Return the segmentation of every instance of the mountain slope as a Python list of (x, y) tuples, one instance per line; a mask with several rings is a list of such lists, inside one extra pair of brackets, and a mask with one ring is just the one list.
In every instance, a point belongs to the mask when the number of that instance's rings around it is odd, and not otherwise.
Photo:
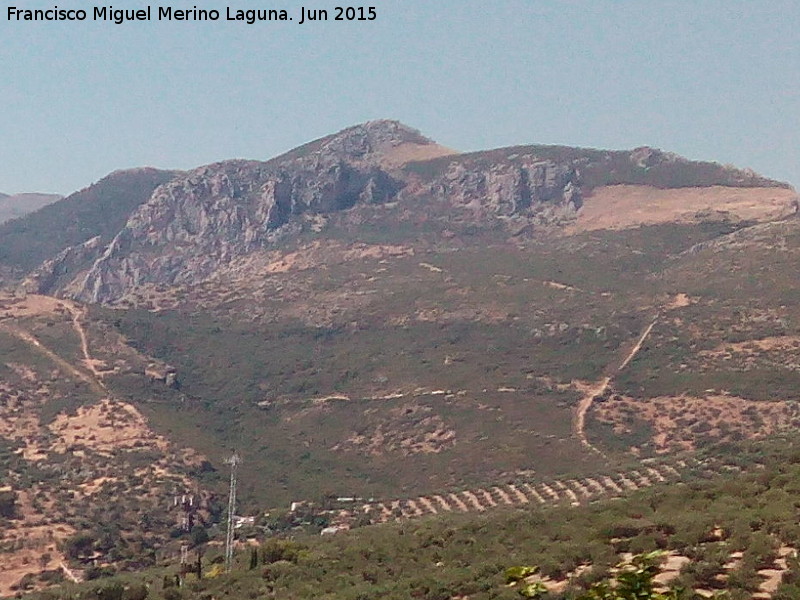
[(0, 194), (0, 224), (10, 220), (18, 218), (60, 200), (63, 196), (51, 194), (23, 193), (23, 194), (10, 195)]
[(412, 130), (393, 122), (375, 122), (349, 129), (264, 163), (249, 161), (231, 161), (197, 169), (163, 188), (134, 214), (80, 284), (76, 297), (94, 302), (107, 301), (124, 294), (126, 289), (144, 284), (168, 284), (199, 280), (234, 258), (246, 255), (271, 243), (277, 231), (295, 225), (302, 216), (340, 212), (358, 205), (380, 204), (393, 200), (403, 184), (382, 168), (382, 160), (403, 147), (417, 146), (438, 152), (439, 147)]
[(580, 171), (583, 185), (588, 189), (604, 186), (625, 184), (634, 185), (644, 185), (661, 189), (716, 186), (741, 187), (774, 187), (789, 188), (788, 184), (768, 179), (748, 169), (741, 169), (712, 162), (689, 160), (675, 154), (648, 147), (641, 147), (631, 150), (604, 150), (553, 145), (523, 145), (461, 154), (455, 157), (440, 157), (432, 160), (410, 162), (402, 168), (408, 172), (417, 174), (427, 179), (435, 177), (454, 164), (460, 165), (470, 170), (479, 170), (493, 164), (511, 162), (519, 163), (527, 156), (533, 156), (540, 160), (548, 160), (563, 164), (569, 164)]
[(103, 240), (110, 240), (123, 225), (133, 210), (149, 198), (155, 188), (173, 178), (177, 173), (146, 168), (113, 173), (95, 184), (24, 217), (0, 225), (0, 264), (18, 273), (25, 273), (69, 247), (79, 245), (98, 236)]
[[(642, 460), (779, 432), (800, 425), (797, 403), (800, 312), (793, 278), (800, 254), (800, 230), (794, 190), (746, 171), (683, 159), (653, 150), (611, 151), (528, 146), (457, 155), (397, 122), (379, 121), (347, 129), (268, 161), (226, 161), (184, 173), (116, 174), (71, 205), (71, 225), (50, 240), (35, 240), (15, 225), (6, 231), (18, 244), (8, 263), (27, 276), (25, 288), (63, 297), (7, 294), (0, 309), (0, 372), (11, 387), (1, 408), (6, 482), (26, 510), (21, 528), (40, 533), (48, 523), (91, 532), (100, 556), (126, 569), (139, 544), (152, 563), (190, 538), (177, 530), (169, 543), (170, 508), (137, 499), (147, 482), (163, 494), (224, 492), (225, 460), (234, 449), (240, 453), (240, 508), (245, 514), (324, 496), (376, 498), (373, 506), (391, 507), (393, 501), (558, 477), (560, 481), (643, 466)], [(50, 493), (61, 465), (87, 464), (69, 480), (75, 502)], [(138, 433), (130, 442), (105, 443), (125, 414)], [(125, 497), (128, 515), (152, 514), (140, 540), (135, 519), (121, 517), (113, 497)], [(35, 483), (56, 509), (49, 514), (22, 491)], [(102, 435), (84, 434), (78, 427), (84, 418), (96, 419)], [(129, 194), (114, 201), (119, 176)], [(44, 232), (55, 231), (53, 219), (41, 221)], [(23, 254), (28, 242), (36, 259)]]
[[(90, 250), (74, 246), (32, 275), (27, 288), (40, 293), (63, 293), (88, 302), (116, 303), (145, 286), (166, 286), (199, 283), (238, 259), (277, 246), (278, 240), (321, 226), (327, 218), (351, 218), (392, 228), (394, 204), (410, 209), (444, 231), (447, 227), (492, 223), (516, 235), (561, 227), (578, 217), (585, 198), (610, 189), (610, 184), (632, 184), (663, 189), (694, 189), (698, 186), (717, 186), (718, 195), (696, 203), (688, 210), (692, 217), (704, 211), (728, 212), (735, 217), (739, 205), (771, 206), (770, 218), (792, 213), (796, 194), (787, 186), (752, 173), (710, 163), (698, 163), (648, 148), (617, 152), (543, 146), (524, 146), (463, 155), (451, 154), (414, 130), (393, 121), (376, 121), (353, 127), (306, 145), (267, 162), (230, 161), (202, 167), (175, 179), (139, 206), (109, 242), (95, 243)], [(82, 266), (88, 256), (98, 257), (86, 271), (72, 267), (77, 255)], [(403, 162), (402, 157), (434, 156), (423, 161)], [(729, 191), (736, 189), (743, 200), (731, 202)], [(693, 200), (681, 197), (676, 204), (684, 208)], [(655, 223), (671, 220), (670, 214), (650, 220)]]

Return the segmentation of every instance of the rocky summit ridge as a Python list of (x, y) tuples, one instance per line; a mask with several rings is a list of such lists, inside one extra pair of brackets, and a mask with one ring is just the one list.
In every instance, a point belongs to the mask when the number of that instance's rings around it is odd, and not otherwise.
[(147, 283), (182, 283), (209, 275), (220, 265), (264, 246), (274, 239), (274, 234), (304, 213), (329, 213), (344, 210), (359, 204), (381, 204), (393, 199), (404, 185), (380, 166), (380, 158), (388, 149), (404, 143), (429, 144), (428, 140), (413, 137), (412, 131), (393, 122), (378, 122), (352, 128), (309, 147), (268, 162), (234, 160), (201, 167), (157, 189), (149, 200), (135, 212), (85, 276), (76, 297), (93, 302), (102, 302), (114, 299), (131, 287)]
[[(177, 176), (156, 188), (149, 199), (132, 212), (125, 224), (107, 244), (96, 238), (65, 249), (29, 275), (25, 288), (35, 293), (62, 294), (91, 303), (114, 303), (142, 285), (180, 285), (200, 282), (234, 260), (272, 245), (279, 237), (301, 230), (303, 220), (318, 215), (334, 215), (360, 207), (376, 207), (420, 200), (439, 207), (445, 218), (513, 221), (518, 232), (527, 226), (560, 224), (572, 220), (582, 206), (584, 195), (599, 183), (648, 183), (648, 177), (668, 178), (657, 187), (670, 187), (669, 177), (685, 172), (701, 172), (700, 185), (773, 186), (778, 184), (751, 173), (709, 163), (695, 170), (690, 161), (649, 148), (615, 152), (533, 146), (461, 155), (439, 145), (398, 121), (381, 120), (364, 123), (309, 143), (268, 161), (230, 160), (204, 166)], [(599, 170), (606, 174), (605, 180), (597, 180)], [(697, 176), (688, 183), (698, 184)]]

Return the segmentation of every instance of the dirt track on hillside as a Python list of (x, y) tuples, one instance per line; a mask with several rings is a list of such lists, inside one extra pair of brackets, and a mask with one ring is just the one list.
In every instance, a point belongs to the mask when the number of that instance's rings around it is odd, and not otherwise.
[[(575, 416), (574, 423), (574, 434), (580, 441), (583, 446), (590, 450), (604, 456), (603, 452), (589, 442), (585, 430), (585, 420), (586, 414), (591, 407), (594, 400), (597, 396), (601, 396), (608, 388), (613, 378), (613, 375), (608, 375), (597, 382), (586, 387), (582, 390), (584, 393), (578, 405)], [(613, 371), (615, 375), (622, 371), (635, 357), (638, 353), (657, 322), (659, 318), (655, 318), (644, 330), (633, 347), (625, 356), (621, 364)]]

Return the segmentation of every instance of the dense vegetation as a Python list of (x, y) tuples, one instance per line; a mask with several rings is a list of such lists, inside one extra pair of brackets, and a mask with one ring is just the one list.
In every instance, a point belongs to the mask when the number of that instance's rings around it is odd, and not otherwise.
[[(800, 441), (793, 435), (763, 443), (715, 450), (717, 455), (737, 455), (736, 463), (744, 472), (639, 492), (624, 500), (598, 502), (584, 507), (497, 511), (487, 515), (432, 518), (419, 521), (361, 528), (329, 538), (269, 538), (256, 553), (246, 549), (237, 555), (232, 575), (222, 575), (217, 563), (219, 550), (207, 549), (201, 561), (203, 579), (190, 573), (181, 588), (172, 587), (175, 565), (137, 575), (48, 591), (40, 599), (94, 598), (119, 585), (122, 591), (147, 584), (150, 598), (253, 598), (266, 596), (289, 599), (402, 599), (447, 600), (454, 597), (511, 599), (519, 596), (520, 585), (507, 586), (509, 566), (533, 566), (547, 588), (585, 564), (564, 591), (542, 596), (549, 598), (619, 598), (600, 594), (602, 585), (586, 596), (593, 585), (607, 578), (623, 553), (673, 552), (689, 558), (674, 582), (675, 598), (691, 598), (695, 588), (727, 591), (732, 599), (749, 599), (762, 583), (758, 571), (773, 564), (781, 546), (797, 548), (800, 544), (796, 497), (800, 489)], [(792, 556), (775, 599), (796, 598), (800, 591), (800, 563)], [(725, 566), (736, 551), (743, 553), (733, 566)], [(637, 565), (646, 570), (653, 556)]]
[[(257, 495), (261, 503), (279, 504), (332, 491), (345, 495), (379, 495), (424, 493), (494, 480), (501, 473), (533, 468), (541, 475), (590, 472), (599, 466), (596, 455), (586, 455), (570, 434), (572, 411), (580, 394), (555, 384), (596, 380), (615, 364), (672, 293), (692, 283), (685, 278), (663, 284), (658, 277), (683, 250), (736, 230), (737, 224), (710, 222), (697, 225), (662, 225), (621, 232), (600, 232), (528, 245), (490, 244), (479, 234), (453, 248), (435, 247), (416, 256), (333, 263), (318, 269), (278, 274), (257, 282), (257, 302), (244, 293), (219, 298), (202, 288), (183, 297), (184, 306), (155, 313), (144, 310), (95, 310), (94, 314), (124, 335), (135, 347), (176, 367), (182, 388), (147, 404), (154, 391), (132, 376), (109, 378), (116, 390), (142, 406), (167, 435), (202, 450), (216, 465), (234, 448), (244, 449), (244, 470), (272, 484), (243, 489), (246, 498)], [(693, 328), (716, 325), (715, 306), (685, 308), (687, 325), (680, 330), (669, 320), (653, 329), (653, 342), (619, 379), (619, 388), (643, 399), (661, 381), (679, 381), (681, 391), (702, 391), (725, 379), (751, 386), (746, 397), (756, 397), (763, 381), (723, 363), (707, 373), (698, 368), (672, 377), (665, 367), (679, 350), (689, 354)], [(440, 452), (405, 456), (399, 443), (433, 430), (433, 415), (444, 428), (456, 432), (456, 446), (444, 446)], [(379, 447), (340, 444), (354, 435), (383, 440)], [(702, 342), (710, 348), (728, 337), (723, 323)], [(791, 384), (795, 375), (772, 365), (770, 378)], [(344, 229), (327, 231), (337, 242), (354, 243), (353, 235)], [(592, 434), (605, 444), (620, 436), (596, 426)], [(574, 288), (565, 290), (548, 286), (547, 281)], [(314, 400), (330, 396), (339, 397), (323, 403)], [(442, 272), (419, 266), (424, 261)], [(420, 320), (422, 310), (434, 316)], [(402, 392), (403, 398), (384, 398)]]

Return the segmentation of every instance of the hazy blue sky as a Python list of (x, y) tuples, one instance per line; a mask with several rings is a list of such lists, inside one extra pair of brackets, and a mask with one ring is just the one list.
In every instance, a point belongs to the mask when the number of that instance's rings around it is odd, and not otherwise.
[[(580, 2), (533, 0), (370, 0), (378, 9), (378, 21), (363, 23), (278, 24), (178, 23), (9, 23), (6, 6), (91, 8), (96, 3), (85, 0), (4, 0), (0, 22), (0, 192), (70, 192), (90, 184), (115, 169), (146, 165), (182, 169), (232, 157), (265, 159), (304, 142), (362, 121), (379, 118), (399, 119), (449, 147), (466, 150), (534, 142), (618, 148), (652, 145), (694, 158), (733, 163), (800, 185), (800, 1), (782, 1)], [(287, 8), (297, 15), (300, 7), (331, 8), (336, 1), (175, 0), (175, 7)], [(120, 0), (116, 8), (145, 6), (147, 2)]]

